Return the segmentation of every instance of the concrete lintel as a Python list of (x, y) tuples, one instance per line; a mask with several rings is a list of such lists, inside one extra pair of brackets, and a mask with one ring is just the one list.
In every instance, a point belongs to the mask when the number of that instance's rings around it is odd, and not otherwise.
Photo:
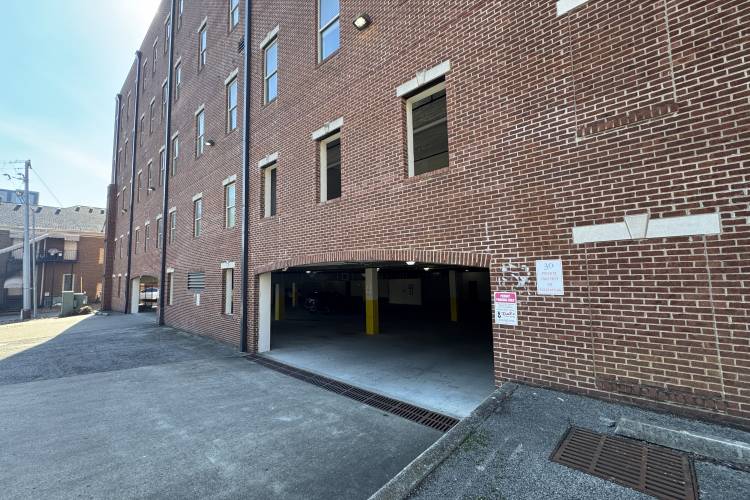
[(221, 269), (234, 269), (236, 264), (235, 263), (235, 262), (226, 261), (221, 263)]
[(277, 38), (279, 31), (279, 27), (278, 25), (272, 29), (264, 38), (262, 42), (259, 45), (259, 49), (263, 50), (267, 46), (276, 38)]
[(343, 116), (331, 122), (327, 123), (322, 127), (311, 134), (312, 140), (317, 141), (324, 138), (329, 135), (339, 130), (343, 127), (344, 120)]
[(560, 16), (564, 15), (587, 2), (589, 0), (558, 0), (557, 5), (557, 15)]
[(434, 67), (427, 70), (418, 72), (416, 77), (397, 87), (396, 92), (397, 97), (403, 97), (409, 94), (431, 82), (447, 74), (451, 68), (451, 64), (450, 60), (447, 60)]
[(237, 178), (237, 175), (232, 175), (224, 180), (223, 182), (223, 186), (226, 186), (234, 182), (236, 182)]
[(258, 166), (260, 170), (271, 165), (278, 162), (279, 153), (275, 151), (275, 153), (270, 154), (265, 157), (258, 162)]
[(203, 192), (195, 194), (192, 198), (193, 203), (194, 202), (198, 200), (203, 198)]
[(688, 431), (672, 429), (653, 425), (631, 420), (626, 418), (621, 418), (615, 430), (616, 434), (700, 455), (718, 460), (731, 462), (737, 464), (750, 465), (750, 444), (744, 442), (721, 439), (710, 436), (697, 434)]
[(573, 228), (573, 238), (574, 244), (580, 244), (613, 241), (678, 237), (712, 235), (721, 234), (721, 218), (719, 213), (706, 214), (664, 218), (658, 219), (649, 219), (648, 215), (630, 216), (625, 218), (625, 222), (577, 227)]

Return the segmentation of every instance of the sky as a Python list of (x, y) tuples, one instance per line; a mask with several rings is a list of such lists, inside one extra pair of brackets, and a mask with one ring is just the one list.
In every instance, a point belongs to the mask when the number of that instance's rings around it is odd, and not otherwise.
[[(111, 174), (116, 95), (120, 90), (158, 6), (159, 0), (3, 0), (3, 27), (0, 38), (4, 61), (0, 75), (0, 174), (16, 174), (16, 166), (4, 162), (30, 159), (35, 173), (30, 174), (30, 190), (40, 192), (40, 205), (69, 206), (80, 205), (106, 207), (106, 188)], [(19, 189), (23, 183), (0, 175), (0, 188)]]

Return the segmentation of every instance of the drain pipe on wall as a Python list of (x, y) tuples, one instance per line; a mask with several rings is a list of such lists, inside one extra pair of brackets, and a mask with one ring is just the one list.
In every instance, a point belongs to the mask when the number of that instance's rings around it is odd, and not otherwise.
[[(172, 0), (170, 9), (169, 44), (168, 48), (167, 96), (164, 137), (164, 161), (160, 168), (160, 173), (163, 177), (163, 193), (161, 235), (161, 257), (158, 325), (163, 326), (165, 322), (165, 307), (167, 303), (166, 277), (167, 263), (167, 232), (169, 201), (169, 175), (172, 149), (171, 138), (171, 116), (173, 96), (172, 87), (174, 64), (173, 59), (174, 55), (176, 7), (177, 0)], [(157, 234), (157, 242), (159, 237)]]
[(128, 253), (127, 264), (125, 313), (130, 315), (132, 293), (131, 288), (132, 284), (131, 275), (133, 244), (134, 206), (135, 196), (134, 192), (137, 163), (136, 159), (137, 153), (139, 114), (140, 85), (141, 73), (141, 63), (142, 53), (137, 50), (136, 55), (135, 103), (134, 108), (134, 124), (132, 130), (132, 149), (130, 191), (129, 212)]
[(251, 80), (252, 70), (251, 66), (252, 38), (251, 20), (252, 0), (245, 0), (244, 33), (244, 70), (243, 77), (244, 81), (243, 96), (244, 101), (243, 118), (243, 149), (242, 153), (243, 203), (242, 234), (241, 244), (242, 260), (241, 281), (240, 352), (248, 352), (248, 319), (249, 284), (250, 274), (249, 270), (250, 260), (249, 251), (250, 187), (250, 163), (251, 145), (250, 116), (252, 100), (251, 95)]

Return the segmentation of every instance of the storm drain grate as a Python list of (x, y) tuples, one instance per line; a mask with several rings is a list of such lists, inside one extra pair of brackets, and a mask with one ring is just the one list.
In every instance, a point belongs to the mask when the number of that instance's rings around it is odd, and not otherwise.
[(698, 498), (693, 463), (687, 455), (632, 439), (602, 434), (572, 426), (551, 457), (552, 461), (631, 488), (661, 499), (678, 500), (694, 500)]
[(406, 419), (440, 431), (445, 433), (458, 423), (458, 419), (429, 410), (350, 385), (345, 383), (293, 367), (263, 356), (255, 355), (248, 355), (247, 358), (261, 365), (294, 378), (301, 380), (356, 401)]

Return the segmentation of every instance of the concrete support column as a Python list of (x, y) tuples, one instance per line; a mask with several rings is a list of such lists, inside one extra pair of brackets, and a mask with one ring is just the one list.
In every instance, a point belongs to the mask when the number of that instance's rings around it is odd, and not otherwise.
[(283, 283), (277, 283), (275, 286), (275, 307), (274, 318), (277, 322), (284, 319), (285, 291), (285, 287)]
[(378, 272), (376, 268), (369, 268), (365, 270), (365, 301), (366, 323), (366, 331), (367, 335), (375, 335), (379, 333), (379, 311), (378, 302), (379, 298), (378, 277)]
[(296, 309), (297, 305), (297, 287), (296, 282), (292, 282), (292, 299), (291, 297), (292, 308)]
[(457, 278), (457, 272), (454, 270), (449, 270), (449, 281), (450, 303), (450, 316), (452, 322), (458, 322)]
[(258, 342), (258, 352), (261, 353), (270, 351), (271, 343), (272, 294), (272, 273), (267, 273), (259, 276), (259, 309), (258, 332), (259, 337)]

